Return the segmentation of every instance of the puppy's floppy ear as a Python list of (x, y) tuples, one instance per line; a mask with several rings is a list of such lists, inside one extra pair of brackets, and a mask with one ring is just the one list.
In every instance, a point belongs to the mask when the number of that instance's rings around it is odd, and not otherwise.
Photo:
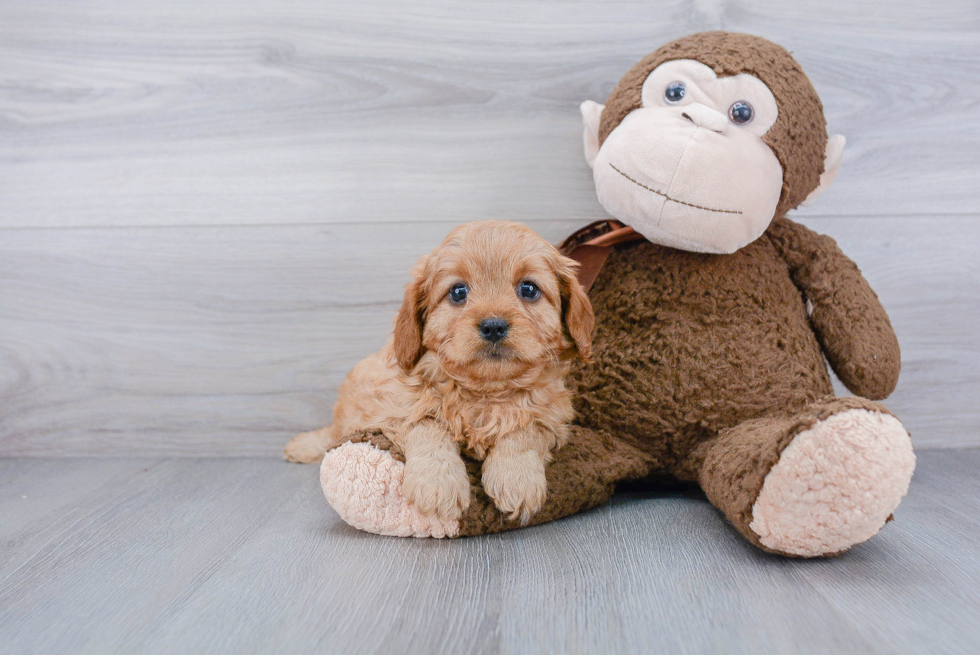
[(577, 279), (578, 262), (560, 255), (555, 268), (561, 291), (563, 324), (579, 355), (587, 361), (591, 357), (592, 336), (595, 320), (592, 306), (584, 289)]
[(400, 366), (407, 371), (411, 370), (418, 362), (424, 352), (423, 342), (422, 344), (427, 296), (424, 282), (427, 257), (422, 257), (412, 269), (412, 281), (406, 286), (403, 302), (396, 319), (393, 337), (394, 354)]

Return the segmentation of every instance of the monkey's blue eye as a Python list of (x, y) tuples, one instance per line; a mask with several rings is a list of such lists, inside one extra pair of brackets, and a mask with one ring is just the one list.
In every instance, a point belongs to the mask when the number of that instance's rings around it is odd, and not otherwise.
[(448, 295), (451, 301), (458, 304), (463, 302), (466, 300), (468, 293), (468, 287), (464, 284), (455, 284), (450, 290)]
[(682, 100), (685, 96), (686, 90), (685, 86), (682, 82), (676, 81), (667, 85), (664, 97), (666, 102), (671, 103), (676, 103)]
[(748, 103), (744, 101), (737, 101), (730, 107), (729, 116), (731, 122), (737, 125), (744, 125), (749, 123), (753, 119), (754, 113), (752, 106)]
[(530, 281), (524, 281), (519, 284), (518, 291), (520, 297), (526, 300), (536, 300), (540, 297), (541, 292), (537, 285)]

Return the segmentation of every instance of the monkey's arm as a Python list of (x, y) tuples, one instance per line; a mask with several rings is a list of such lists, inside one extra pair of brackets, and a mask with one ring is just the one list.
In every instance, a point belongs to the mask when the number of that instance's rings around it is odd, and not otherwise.
[(900, 369), (900, 348), (889, 319), (877, 296), (865, 279), (854, 262), (844, 255), (832, 238), (818, 234), (786, 218), (776, 218), (766, 233), (790, 268), (792, 279), (812, 306), (810, 321), (819, 342), (833, 370), (851, 392), (875, 400), (887, 397), (896, 387)]

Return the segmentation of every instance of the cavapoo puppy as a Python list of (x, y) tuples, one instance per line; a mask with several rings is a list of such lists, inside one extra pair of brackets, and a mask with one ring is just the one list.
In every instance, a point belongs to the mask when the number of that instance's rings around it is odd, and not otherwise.
[(403, 495), (422, 512), (448, 520), (458, 519), (469, 503), (470, 486), (460, 450), (482, 461), (482, 486), (500, 510), (525, 522), (542, 506), (546, 493), (545, 467), (553, 451), (565, 443), (573, 409), (564, 381), (572, 356), (589, 357), (594, 320), (591, 304), (576, 278), (577, 264), (527, 227), (502, 220), (467, 223), (453, 230), (439, 247), (416, 263), (396, 320), (393, 336), (381, 351), (361, 361), (342, 383), (331, 426), (296, 436), (285, 449), (287, 459), (297, 462), (316, 462), (354, 431), (380, 428), (406, 455)]

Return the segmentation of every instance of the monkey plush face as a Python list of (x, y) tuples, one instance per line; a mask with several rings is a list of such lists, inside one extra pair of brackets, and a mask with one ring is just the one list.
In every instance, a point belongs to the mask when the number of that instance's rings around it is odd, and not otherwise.
[(693, 35), (667, 45), (636, 65), (615, 88), (605, 107), (593, 102), (583, 103), (586, 157), (593, 170), (598, 199), (606, 210), (655, 243), (696, 252), (731, 253), (760, 237), (775, 215), (813, 198), (831, 183), (839, 165), (844, 137), (828, 139), (820, 102), (809, 81), (787, 51), (763, 39), (732, 33), (718, 32)]

